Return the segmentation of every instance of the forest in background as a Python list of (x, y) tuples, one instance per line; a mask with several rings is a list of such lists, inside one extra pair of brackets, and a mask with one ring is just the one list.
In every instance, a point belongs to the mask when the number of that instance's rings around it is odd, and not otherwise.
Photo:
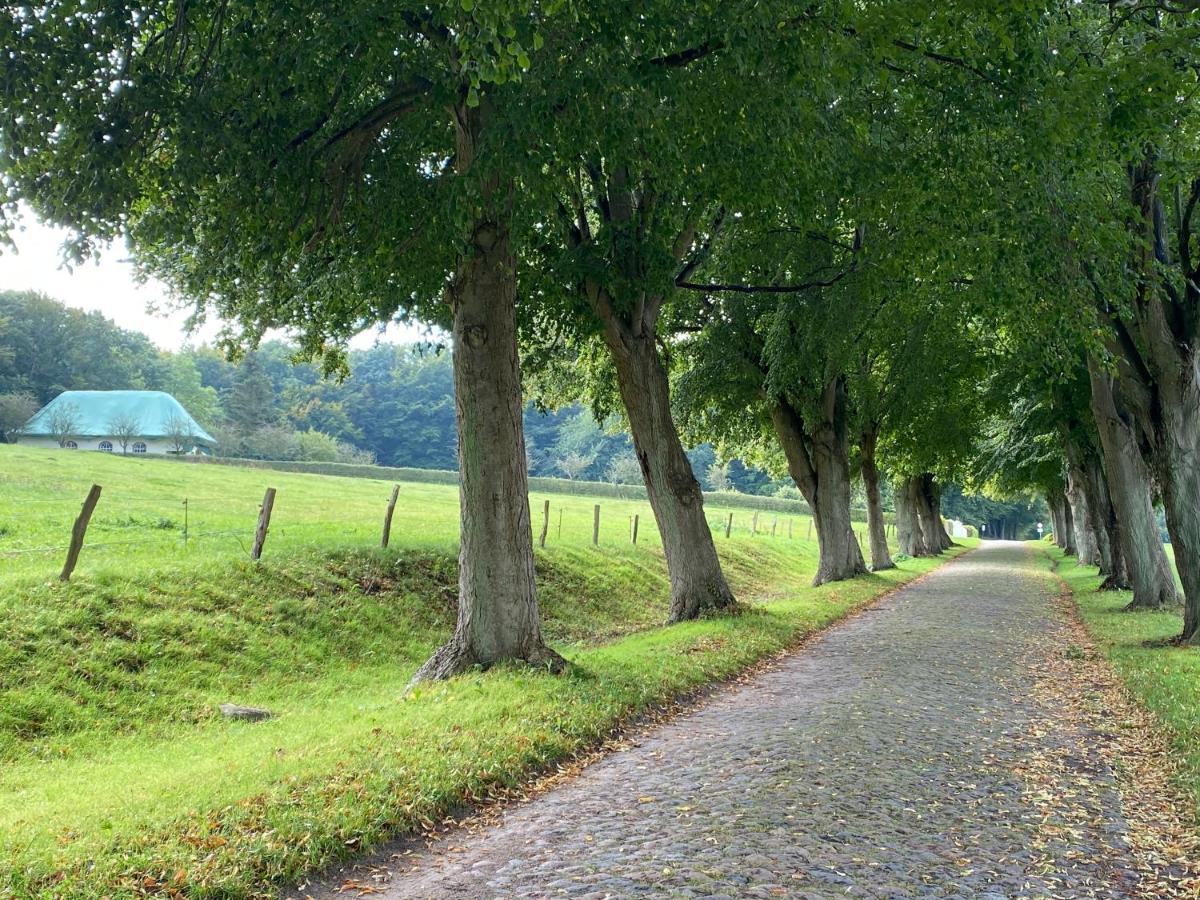
[[(120, 328), (99, 313), (76, 310), (38, 293), (0, 290), (0, 436), (15, 441), (17, 429), (42, 405), (64, 390), (148, 389), (170, 392), (217, 441), (219, 455), (239, 458), (369, 463), (391, 466), (449, 470), (457, 469), (452, 366), (449, 353), (440, 347), (383, 343), (348, 354), (349, 372), (344, 379), (324, 378), (318, 366), (294, 359), (295, 349), (283, 341), (268, 341), (235, 363), (211, 345), (190, 346), (174, 352), (159, 350), (145, 335)], [(578, 404), (543, 410), (529, 402), (523, 419), (531, 475), (640, 485), (641, 475), (628, 433), (617, 417), (598, 424), (590, 410)], [(800, 492), (786, 476), (719, 456), (712, 444), (703, 443), (687, 451), (696, 475), (705, 489), (800, 499)], [(947, 486), (942, 499), (946, 515), (973, 523), (1004, 515), (1019, 517), (1029, 529), (1043, 510), (1023, 500), (997, 501)], [(884, 485), (884, 504), (891, 510), (891, 491)], [(855, 499), (862, 506), (861, 487), (856, 484)]]

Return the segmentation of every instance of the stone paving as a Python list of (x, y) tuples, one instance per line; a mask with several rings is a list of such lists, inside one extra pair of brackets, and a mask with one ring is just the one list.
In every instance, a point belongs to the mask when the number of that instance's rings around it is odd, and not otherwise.
[[(1096, 748), (1096, 735), (1059, 721), (1035, 700), (1038, 672), (1063, 625), (1050, 600), (1057, 588), (1020, 544), (991, 542), (846, 622), (760, 676), (641, 736), (633, 747), (609, 755), (563, 786), (506, 811), (500, 824), (473, 834), (449, 837), (393, 865), (390, 878), (350, 880), (385, 898), (608, 897), (719, 898), (935, 897), (974, 898), (1136, 896), (1137, 882), (1114, 778)], [(1036, 779), (1028, 777), (1043, 758), (1067, 759), (1069, 771)]]

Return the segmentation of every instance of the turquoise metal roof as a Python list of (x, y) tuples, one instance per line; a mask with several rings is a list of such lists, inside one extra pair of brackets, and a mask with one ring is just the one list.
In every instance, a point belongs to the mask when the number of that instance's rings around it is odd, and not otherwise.
[(111, 436), (110, 423), (120, 416), (131, 416), (139, 422), (138, 435), (142, 437), (167, 437), (168, 423), (174, 418), (181, 418), (191, 425), (197, 444), (215, 446), (216, 440), (201, 427), (172, 395), (158, 391), (115, 390), (111, 391), (65, 391), (56, 397), (29, 420), (22, 430), (23, 435), (52, 436), (49, 424), (56, 409), (73, 407), (78, 424), (73, 434), (83, 437)]

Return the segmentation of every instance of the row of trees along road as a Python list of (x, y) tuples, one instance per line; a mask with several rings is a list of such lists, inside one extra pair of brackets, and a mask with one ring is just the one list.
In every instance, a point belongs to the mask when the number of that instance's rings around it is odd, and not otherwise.
[[(1044, 2), (1004, 4), (868, 4), (742, 0), (680, 5), (540, 0), (263, 7), (236, 1), (202, 7), (155, 1), (126, 9), (9, 8), (0, 13), (4, 46), (0, 152), (10, 217), (18, 200), (76, 233), (75, 254), (123, 234), (143, 269), (232, 323), (224, 339), (230, 351), (256, 343), (269, 328), (286, 329), (331, 374), (343, 366), (345, 341), (373, 323), (398, 319), (438, 324), (452, 334), (462, 513), (458, 628), (416, 677), (431, 679), (508, 658), (561, 667), (540, 636), (521, 417), (523, 384), (550, 406), (574, 399), (626, 418), (667, 556), (673, 621), (733, 607), (682, 439), (712, 439), (722, 451), (789, 472), (814, 509), (820, 542), (819, 583), (861, 573), (865, 562), (848, 523), (852, 456), (872, 493), (872, 564), (889, 565), (877, 490), (881, 463), (896, 481), (901, 549), (915, 555), (943, 550), (939, 479), (975, 477), (1045, 490), (1000, 461), (1015, 388), (1066, 390), (1083, 364), (1119, 535), (1140, 527), (1115, 485), (1114, 466), (1137, 467), (1162, 493), (1189, 599), (1200, 603), (1200, 476), (1183, 471), (1199, 410), (1189, 330), (1198, 327), (1190, 226), (1200, 182), (1189, 181), (1195, 14)], [(1111, 428), (1095, 396), (1108, 384), (1119, 407)], [(1122, 549), (1131, 580), (1137, 554)]]

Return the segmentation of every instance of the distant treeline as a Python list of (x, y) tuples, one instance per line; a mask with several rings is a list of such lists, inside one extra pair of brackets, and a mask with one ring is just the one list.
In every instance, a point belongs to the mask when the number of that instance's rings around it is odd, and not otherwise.
[[(98, 313), (84, 313), (36, 293), (0, 292), (0, 433), (17, 428), (34, 410), (64, 390), (147, 389), (169, 391), (219, 442), (219, 454), (241, 458), (357, 463), (442, 470), (456, 469), (453, 382), (449, 353), (435, 349), (385, 344), (349, 353), (349, 375), (342, 380), (324, 379), (316, 366), (293, 360), (294, 349), (281, 342), (267, 342), (234, 365), (213, 347), (201, 346), (170, 353), (159, 350), (142, 334), (121, 329)], [(580, 406), (544, 413), (529, 405), (525, 415), (526, 441), (532, 475), (640, 486), (641, 476), (628, 434), (615, 421), (602, 426)], [(689, 452), (699, 480), (708, 488), (799, 498), (791, 483), (735, 461), (719, 465), (713, 447), (703, 444)]]

